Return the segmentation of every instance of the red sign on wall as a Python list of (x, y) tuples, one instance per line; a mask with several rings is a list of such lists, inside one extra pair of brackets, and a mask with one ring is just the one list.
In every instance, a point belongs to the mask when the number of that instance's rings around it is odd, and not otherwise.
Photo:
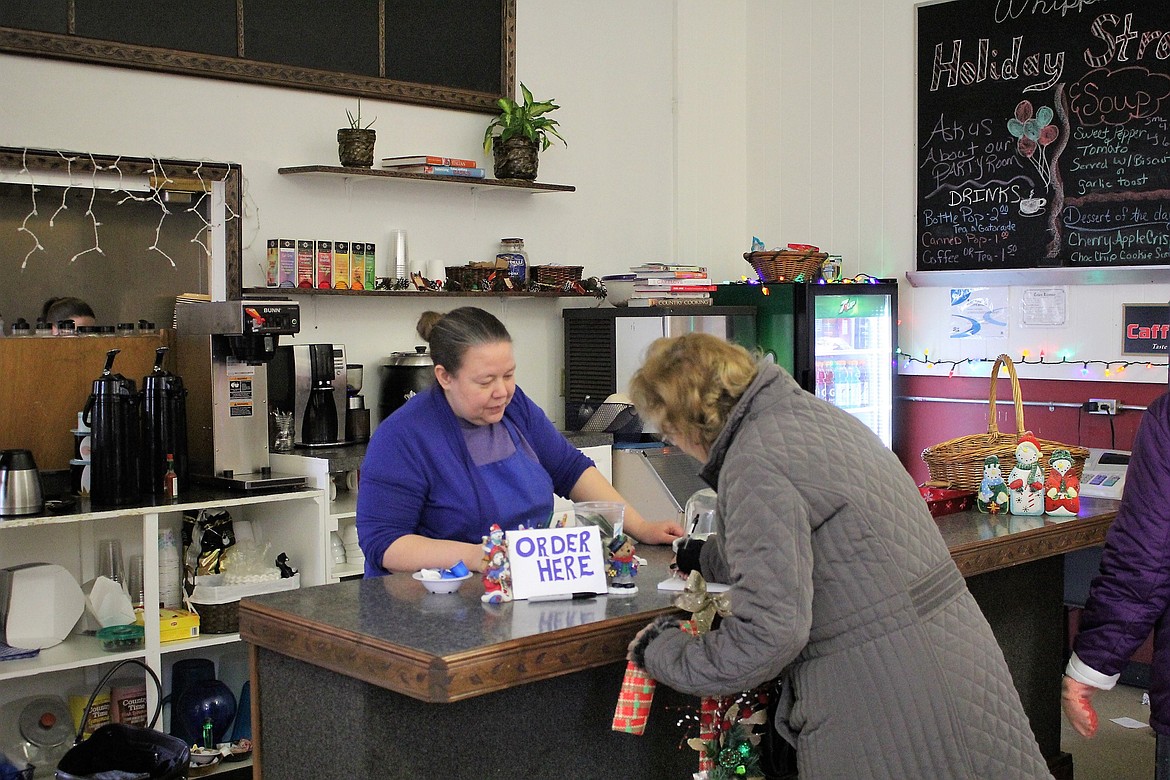
[(1123, 334), (1123, 354), (1166, 355), (1170, 352), (1170, 304), (1123, 304), (1124, 329)]

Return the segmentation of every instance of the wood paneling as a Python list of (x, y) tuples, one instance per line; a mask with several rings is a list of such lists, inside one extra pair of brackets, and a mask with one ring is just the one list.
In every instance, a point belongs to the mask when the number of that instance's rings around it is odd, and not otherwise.
[(143, 377), (150, 373), (158, 346), (173, 346), (173, 330), (150, 336), (101, 336), (0, 338), (0, 439), (0, 449), (31, 449), (39, 470), (68, 469), (74, 450), (74, 435), (70, 432), (77, 426), (77, 418), (93, 388), (93, 381), (101, 375), (108, 350), (120, 349), (113, 366), (114, 372), (133, 379), (140, 390)]

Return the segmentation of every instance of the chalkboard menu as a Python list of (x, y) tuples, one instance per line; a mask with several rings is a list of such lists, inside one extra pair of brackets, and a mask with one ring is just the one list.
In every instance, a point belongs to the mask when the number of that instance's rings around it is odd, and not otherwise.
[(512, 95), (515, 78), (515, 0), (200, 0), (196, 2), (162, 2), (151, 0), (0, 0), (0, 51), (324, 91), (497, 113), (497, 98)]
[(1170, 262), (1170, 3), (1165, 0), (958, 0), (918, 6), (918, 135), (917, 270), (922, 271), (1165, 265)]

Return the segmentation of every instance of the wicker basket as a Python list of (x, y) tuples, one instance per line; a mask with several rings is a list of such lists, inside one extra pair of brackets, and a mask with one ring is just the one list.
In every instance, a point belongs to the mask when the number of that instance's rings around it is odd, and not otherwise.
[(541, 285), (560, 286), (566, 282), (582, 280), (583, 266), (545, 265), (530, 267), (531, 280)]
[[(928, 465), (931, 482), (945, 484), (957, 490), (979, 491), (983, 476), (983, 459), (990, 455), (998, 455), (1001, 471), (1006, 476), (1015, 465), (1015, 450), (1020, 436), (1025, 433), (1022, 396), (1018, 378), (1012, 360), (1006, 355), (1000, 355), (994, 363), (990, 379), (988, 433), (963, 436), (934, 445), (923, 450), (922, 459)], [(996, 421), (996, 385), (1001, 364), (1006, 367), (1011, 383), (1015, 410), (1016, 434), (1000, 433)], [(1089, 453), (1085, 448), (1037, 438), (1044, 463), (1056, 449), (1066, 449), (1073, 458), (1072, 475), (1079, 477)]]
[(191, 602), (198, 613), (200, 621), (199, 625), (201, 634), (227, 634), (239, 632), (239, 621), (238, 616), (239, 600), (217, 604), (210, 604)]
[(809, 251), (780, 250), (744, 253), (744, 257), (754, 268), (761, 282), (812, 282), (819, 278), (822, 266), (828, 257), (827, 253)]

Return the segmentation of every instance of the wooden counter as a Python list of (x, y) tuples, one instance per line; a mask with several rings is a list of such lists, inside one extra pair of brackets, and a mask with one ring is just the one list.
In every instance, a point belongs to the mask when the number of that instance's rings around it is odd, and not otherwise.
[[(449, 776), (510, 777), (608, 777), (637, 765), (637, 777), (681, 777), (694, 770), (696, 753), (678, 743), (686, 730), (675, 722), (695, 707), (695, 701), (659, 687), (647, 734), (637, 738), (608, 731), (629, 639), (654, 616), (672, 610), (671, 597), (654, 586), (667, 575), (670, 548), (643, 546), (638, 553), (650, 561), (638, 575), (640, 591), (634, 598), (600, 597), (579, 601), (482, 605), (482, 584), (474, 577), (455, 595), (433, 595), (407, 575), (346, 582), (247, 599), (240, 604), (240, 633), (251, 646), (253, 702), (259, 760), (269, 777), (385, 775), (392, 764), (403, 777), (429, 769)], [(1085, 499), (1079, 518), (985, 516), (974, 511), (938, 518), (939, 528), (999, 639), (1038, 740), (1057, 777), (1072, 777), (1071, 758), (1059, 751), (1059, 695), (1063, 653), (1063, 553), (1099, 544), (1116, 514), (1117, 502)], [(406, 735), (415, 733), (429, 743), (421, 754)]]

